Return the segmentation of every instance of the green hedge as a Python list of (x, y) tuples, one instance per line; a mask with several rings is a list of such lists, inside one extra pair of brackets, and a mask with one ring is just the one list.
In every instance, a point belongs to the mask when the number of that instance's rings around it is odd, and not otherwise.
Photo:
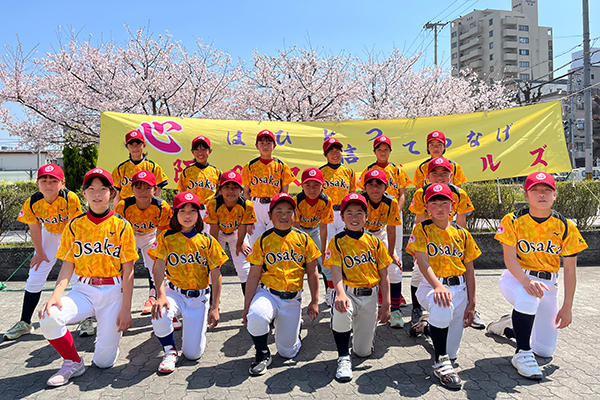
[(6, 181), (0, 181), (0, 234), (5, 231), (15, 229), (17, 224), (16, 220), (21, 209), (25, 201), (33, 194), (38, 191), (35, 181), (10, 182)]
[(465, 183), (462, 187), (469, 196), (475, 209), (467, 218), (467, 229), (470, 231), (488, 230), (493, 231), (497, 230), (501, 219), (507, 214), (514, 211), (516, 198), (517, 194), (522, 190), (522, 186), (518, 185), (498, 185), (494, 182), (490, 181), (488, 182)]
[(600, 181), (581, 181), (576, 183), (566, 182), (557, 182), (557, 198), (554, 204), (553, 208), (567, 218), (574, 220), (579, 230), (589, 229), (594, 221), (600, 204)]

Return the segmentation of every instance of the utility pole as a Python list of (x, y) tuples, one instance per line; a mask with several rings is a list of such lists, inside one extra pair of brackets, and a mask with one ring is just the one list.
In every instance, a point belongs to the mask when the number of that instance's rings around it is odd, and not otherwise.
[(593, 153), (592, 110), (591, 99), (591, 72), (590, 49), (589, 16), (589, 7), (588, 0), (583, 0), (583, 21), (584, 75), (584, 104), (585, 126), (585, 164), (586, 180), (592, 180)]
[(434, 43), (435, 47), (434, 56), (434, 62), (436, 66), (438, 65), (437, 58), (437, 53), (438, 33), (438, 29), (436, 28), (440, 27), (440, 30), (448, 24), (448, 22), (444, 23), (441, 23), (441, 21), (439, 21), (435, 23), (430, 22), (426, 23), (423, 28), (426, 29), (435, 31), (434, 32)]

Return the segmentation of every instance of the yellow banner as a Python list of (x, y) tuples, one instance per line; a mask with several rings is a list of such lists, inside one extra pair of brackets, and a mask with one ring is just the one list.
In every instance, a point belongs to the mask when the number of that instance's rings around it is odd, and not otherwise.
[(410, 119), (363, 121), (294, 122), (217, 120), (165, 117), (104, 112), (101, 116), (101, 133), (98, 166), (111, 171), (120, 163), (128, 158), (128, 152), (124, 145), (125, 133), (136, 129), (146, 138), (148, 158), (158, 163), (169, 177), (169, 188), (175, 188), (180, 172), (194, 161), (190, 149), (193, 138), (202, 134), (210, 139), (213, 151), (208, 162), (224, 171), (231, 169), (240, 170), (250, 160), (259, 156), (255, 143), (256, 133), (267, 128), (276, 134), (277, 144), (273, 156), (286, 162), (299, 178), (302, 171), (309, 167), (318, 167), (326, 163), (322, 150), (322, 142), (333, 135), (344, 144), (343, 163), (359, 173), (375, 160), (372, 144), (376, 136), (385, 135), (391, 138), (393, 149), (389, 161), (401, 165), (411, 179), (418, 165), (427, 159), (426, 135), (433, 130), (443, 131), (447, 138), (446, 157), (461, 165), (469, 181), (475, 181), (522, 176), (539, 170), (551, 173), (571, 170), (564, 134), (560, 101), (488, 112)]

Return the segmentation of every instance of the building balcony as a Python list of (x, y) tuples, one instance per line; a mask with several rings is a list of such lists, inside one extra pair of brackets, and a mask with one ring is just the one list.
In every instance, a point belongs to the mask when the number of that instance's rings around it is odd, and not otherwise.
[(502, 36), (505, 37), (509, 37), (513, 36), (516, 37), (518, 33), (519, 32), (515, 29), (504, 29), (502, 33)]
[(507, 73), (516, 73), (518, 72), (518, 68), (517, 66), (509, 65), (504, 67), (504, 72)]
[(481, 37), (477, 38), (474, 38), (466, 42), (459, 46), (461, 50), (465, 50), (477, 45), (481, 45), (483, 41)]
[(459, 61), (462, 63), (466, 61), (470, 60), (474, 58), (481, 58), (483, 54), (483, 50), (481, 49), (476, 49), (474, 50), (473, 50), (461, 57), (460, 57)]
[(516, 61), (517, 59), (517, 54), (515, 53), (507, 53), (503, 54), (503, 60), (506, 61)]
[(502, 45), (503, 49), (517, 49), (518, 45), (518, 42), (516, 41), (504, 41)]
[(459, 35), (459, 39), (462, 41), (470, 37), (481, 33), (482, 31), (482, 27), (478, 25), (478, 26), (472, 28), (462, 34)]
[(502, 19), (502, 25), (513, 26), (517, 25), (517, 18), (515, 17), (506, 17)]
[(467, 66), (471, 69), (475, 70), (479, 69), (483, 67), (483, 62), (482, 60), (478, 60), (473, 62), (472, 62)]

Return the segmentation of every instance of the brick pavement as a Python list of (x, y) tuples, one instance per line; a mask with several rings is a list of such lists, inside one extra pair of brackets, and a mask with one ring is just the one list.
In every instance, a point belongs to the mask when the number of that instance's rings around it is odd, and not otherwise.
[[(91, 399), (114, 397), (132, 399), (148, 397), (177, 399), (264, 398), (282, 399), (301, 398), (405, 398), (446, 399), (562, 398), (577, 399), (598, 398), (600, 391), (600, 379), (593, 369), (600, 353), (600, 302), (594, 300), (600, 267), (581, 267), (578, 272), (579, 280), (574, 309), (574, 324), (559, 334), (559, 343), (554, 359), (539, 360), (544, 372), (544, 380), (536, 382), (520, 377), (509, 362), (514, 350), (514, 342), (488, 336), (484, 332), (469, 328), (465, 332), (459, 357), (459, 373), (465, 383), (463, 391), (453, 392), (444, 389), (431, 374), (431, 344), (425, 338), (410, 338), (406, 329), (393, 330), (386, 326), (378, 326), (374, 354), (365, 360), (354, 357), (354, 381), (342, 384), (335, 381), (336, 352), (329, 326), (329, 314), (324, 310), (315, 322), (306, 321), (302, 329), (303, 347), (295, 359), (286, 361), (275, 354), (272, 366), (264, 376), (250, 378), (247, 371), (253, 357), (252, 342), (241, 321), (241, 291), (236, 277), (224, 277), (221, 323), (208, 336), (207, 350), (198, 362), (180, 361), (175, 373), (162, 377), (156, 372), (161, 356), (160, 344), (153, 336), (149, 317), (138, 314), (147, 293), (143, 280), (135, 280), (133, 326), (122, 339), (119, 359), (113, 368), (101, 370), (92, 365), (84, 375), (61, 388), (48, 388), (45, 382), (62, 364), (55, 351), (44, 341), (35, 317), (36, 332), (17, 341), (0, 343), (0, 399), (45, 398)], [(487, 321), (509, 311), (509, 305), (501, 296), (497, 283), (501, 270), (477, 270), (478, 309)], [(0, 332), (5, 332), (19, 317), (24, 282), (9, 282), (7, 292), (0, 292)], [(76, 344), (88, 366), (91, 362), (95, 338), (80, 338), (74, 335)], [(406, 273), (403, 291), (408, 292), (410, 273)], [(411, 306), (404, 309), (407, 322)], [(45, 291), (41, 299), (50, 297), (50, 291)], [(309, 298), (308, 292), (303, 298), (305, 307)], [(275, 350), (271, 337), (270, 344), (273, 354)]]

